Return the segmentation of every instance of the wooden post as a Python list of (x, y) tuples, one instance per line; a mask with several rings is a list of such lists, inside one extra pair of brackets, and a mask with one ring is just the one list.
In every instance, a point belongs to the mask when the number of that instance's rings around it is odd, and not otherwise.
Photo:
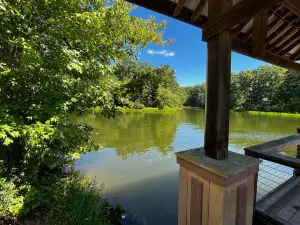
[(253, 22), (253, 26), (252, 31), (253, 29), (252, 46), (252, 53), (255, 57), (260, 56), (264, 56), (265, 54), (265, 50), (266, 40), (268, 21), (268, 17), (269, 15), (268, 10), (266, 10), (261, 13), (255, 16), (254, 17)]
[[(231, 54), (232, 40), (230, 30), (224, 30), (212, 37), (207, 43), (207, 66), (206, 89), (206, 114), (205, 137), (205, 141), (204, 145), (205, 149), (205, 155), (215, 159), (222, 159), (227, 158), (228, 154), (229, 124), (229, 95), (230, 89), (231, 67)], [(208, 0), (208, 13), (210, 19), (216, 16), (227, 9), (230, 4), (227, 0)]]
[(255, 187), (256, 177), (261, 160), (235, 153), (229, 152), (227, 160), (215, 160), (204, 155), (204, 149), (200, 148), (177, 153), (177, 161), (180, 165), (179, 203), (178, 207), (178, 225), (252, 225), (253, 217), (253, 201), (255, 194)]
[[(300, 159), (300, 145), (297, 145), (297, 149), (296, 156), (297, 159)], [(296, 169), (295, 169), (293, 173), (294, 175), (299, 176), (300, 176), (300, 170)], [(297, 129), (297, 133), (300, 134), (300, 127), (298, 128)]]

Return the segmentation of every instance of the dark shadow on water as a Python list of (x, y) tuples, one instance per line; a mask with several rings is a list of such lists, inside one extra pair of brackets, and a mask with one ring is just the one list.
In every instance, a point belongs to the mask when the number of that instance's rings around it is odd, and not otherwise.
[(127, 214), (126, 218), (123, 222), (124, 225), (170, 225), (177, 224), (178, 183), (179, 175), (177, 171), (176, 172), (163, 175), (159, 177), (153, 178), (132, 183), (115, 190), (107, 195), (108, 199), (113, 202), (119, 202), (125, 209)]

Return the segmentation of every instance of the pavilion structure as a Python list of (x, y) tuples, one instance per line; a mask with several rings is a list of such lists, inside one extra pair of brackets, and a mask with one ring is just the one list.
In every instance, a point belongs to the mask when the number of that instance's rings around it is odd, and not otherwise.
[(179, 198), (178, 225), (252, 225), (253, 211), (253, 201), (255, 197), (255, 187), (260, 160), (255, 158), (234, 153), (228, 151), (229, 127), (229, 97), (231, 74), (231, 55), (232, 51), (292, 70), (300, 71), (300, 64), (296, 62), (300, 57), (300, 0), (126, 0), (132, 3), (174, 18), (202, 29), (202, 41), (207, 42), (206, 113), (204, 147), (177, 153), (177, 161), (180, 165)]

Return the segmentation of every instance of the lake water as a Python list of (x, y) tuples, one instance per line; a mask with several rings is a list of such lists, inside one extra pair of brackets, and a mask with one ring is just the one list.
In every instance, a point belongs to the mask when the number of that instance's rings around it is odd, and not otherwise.
[[(171, 114), (146, 114), (136, 113), (122, 114), (113, 119), (107, 119), (99, 115), (90, 115), (76, 118), (77, 122), (90, 125), (95, 129), (94, 140), (101, 144), (104, 148), (98, 151), (85, 154), (76, 162), (76, 168), (80, 169), (81, 173), (97, 180), (105, 183), (104, 196), (115, 204), (120, 204), (125, 208), (127, 216), (123, 224), (138, 225), (166, 225), (177, 224), (178, 178), (179, 167), (176, 162), (175, 152), (203, 146), (204, 138), (204, 110), (183, 109)], [(230, 150), (242, 153), (244, 147), (291, 135), (296, 133), (296, 127), (300, 126), (300, 118), (262, 115), (250, 115), (246, 113), (230, 112)]]

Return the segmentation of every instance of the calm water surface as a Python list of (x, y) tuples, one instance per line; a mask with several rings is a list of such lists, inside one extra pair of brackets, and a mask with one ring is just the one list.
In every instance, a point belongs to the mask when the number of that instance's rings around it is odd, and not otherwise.
[[(177, 224), (178, 167), (175, 156), (176, 152), (203, 146), (204, 136), (204, 110), (185, 109), (172, 114), (165, 115), (132, 113), (119, 115), (114, 119), (107, 119), (99, 115), (95, 115), (76, 118), (77, 122), (88, 124), (94, 128), (97, 133), (93, 136), (94, 140), (102, 144), (104, 148), (96, 152), (92, 152), (84, 155), (77, 161), (76, 166), (83, 174), (105, 183), (105, 195), (112, 203), (121, 204), (128, 214), (123, 224), (138, 225), (166, 225)], [(300, 126), (300, 119), (291, 117), (255, 115), (232, 112), (230, 116), (230, 150), (243, 152), (244, 147), (249, 146), (296, 133), (296, 127)]]

